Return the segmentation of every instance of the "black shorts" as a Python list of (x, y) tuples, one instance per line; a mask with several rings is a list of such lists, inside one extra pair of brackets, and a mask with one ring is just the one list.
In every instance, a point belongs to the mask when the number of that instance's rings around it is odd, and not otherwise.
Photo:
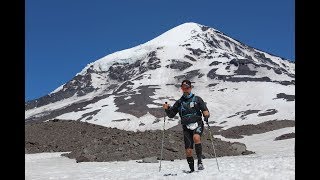
[(192, 150), (193, 148), (194, 143), (193, 139), (193, 135), (195, 134), (199, 134), (201, 136), (203, 132), (204, 128), (204, 125), (202, 121), (201, 121), (199, 122), (198, 123), (198, 127), (196, 129), (192, 130), (188, 129), (185, 124), (182, 126), (183, 130), (184, 140), (185, 145), (185, 149), (191, 148)]

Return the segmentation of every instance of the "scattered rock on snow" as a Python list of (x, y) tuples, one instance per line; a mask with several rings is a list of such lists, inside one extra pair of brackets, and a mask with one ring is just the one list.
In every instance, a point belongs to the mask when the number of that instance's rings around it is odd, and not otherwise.
[(157, 157), (155, 156), (151, 157), (143, 158), (141, 162), (140, 160), (140, 163), (158, 163)]

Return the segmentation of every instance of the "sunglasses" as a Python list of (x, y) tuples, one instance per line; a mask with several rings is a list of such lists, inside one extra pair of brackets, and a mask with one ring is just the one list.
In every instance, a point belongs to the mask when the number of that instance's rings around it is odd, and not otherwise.
[(182, 89), (187, 89), (185, 90), (192, 88), (188, 86), (181, 86)]

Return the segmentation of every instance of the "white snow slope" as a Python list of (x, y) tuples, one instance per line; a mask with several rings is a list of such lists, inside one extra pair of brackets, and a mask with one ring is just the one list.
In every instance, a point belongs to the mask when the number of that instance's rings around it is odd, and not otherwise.
[[(210, 180), (214, 179), (219, 180), (295, 180), (295, 168), (294, 139), (290, 139), (278, 141), (276, 146), (272, 147), (268, 143), (272, 142), (274, 137), (271, 133), (266, 134), (259, 135), (265, 138), (259, 138), (255, 140), (260, 146), (254, 149), (258, 149), (256, 154), (240, 156), (217, 157), (218, 167), (215, 159), (204, 159), (203, 162), (205, 166), (205, 170), (191, 174), (186, 174), (181, 171), (185, 170), (189, 170), (186, 160), (162, 161), (161, 166), (161, 170), (159, 173), (159, 167), (160, 163), (138, 163), (134, 161), (106, 162), (88, 162), (76, 163), (75, 160), (60, 156), (61, 153), (51, 153), (25, 154), (25, 180), (63, 179), (70, 180), (76, 179), (79, 180), (103, 180), (110, 179), (125, 180), (144, 179), (148, 180), (161, 179), (172, 179), (183, 180), (187, 179), (194, 180)], [(245, 141), (252, 141), (252, 138), (246, 136)], [(166, 174), (172, 174), (172, 176), (163, 176)]]

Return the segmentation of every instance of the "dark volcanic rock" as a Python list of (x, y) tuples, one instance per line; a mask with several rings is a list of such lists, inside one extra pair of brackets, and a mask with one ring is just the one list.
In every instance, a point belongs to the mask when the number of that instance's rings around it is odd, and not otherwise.
[(276, 66), (280, 66), (278, 64), (274, 62), (269, 58), (265, 57), (264, 53), (256, 52), (255, 51), (254, 57), (258, 59), (264, 63), (268, 63)]
[[(268, 77), (256, 77), (258, 78), (252, 77), (236, 77), (232, 75), (221, 75), (216, 73), (216, 72), (218, 68), (213, 68), (208, 72), (207, 77), (211, 78), (209, 79), (214, 79), (219, 80), (231, 82), (249, 82), (247, 81), (256, 82), (271, 82), (278, 83), (284, 85), (294, 85), (295, 83), (295, 81), (294, 80), (290, 81), (273, 81)], [(255, 72), (244, 70), (246, 71), (246, 75), (254, 74)], [(240, 72), (238, 71), (237, 71), (238, 73)], [(245, 74), (242, 72), (241, 72), (241, 73)]]
[(134, 85), (134, 83), (130, 81), (127, 81), (125, 82), (116, 89), (113, 93), (113, 94), (117, 94), (117, 95), (121, 94), (125, 94), (125, 92), (121, 93), (120, 92), (125, 89), (126, 89), (127, 92), (132, 90), (132, 87), (130, 86)]
[(39, 114), (37, 114), (26, 119), (25, 118), (25, 123), (30, 123), (38, 121), (44, 121), (55, 118), (56, 117), (69, 112), (74, 112), (87, 109), (88, 108), (83, 108), (89, 104), (92, 104), (100, 100), (109, 97), (107, 96), (111, 96), (108, 93), (107, 95), (99, 96), (93, 98), (93, 99), (83, 102), (78, 102), (65, 107), (60, 108), (55, 110), (49, 111), (48, 112), (46, 111)]
[(213, 62), (208, 65), (210, 66), (214, 66), (220, 64), (222, 62), (217, 61), (213, 61)]
[[(283, 73), (292, 78), (296, 77), (295, 76), (295, 75), (290, 73), (285, 69), (281, 67), (277, 64), (273, 62), (268, 58), (267, 57), (268, 62), (270, 60), (271, 63), (268, 63), (273, 65), (276, 67), (273, 67), (267, 64), (258, 64), (252, 60), (252, 56), (244, 56), (248, 59), (238, 59), (236, 58), (231, 60), (229, 63), (239, 68), (234, 72), (238, 75), (250, 75), (254, 76), (255, 75), (257, 71), (253, 70), (250, 69), (248, 65), (250, 64), (252, 68), (266, 68), (271, 71), (272, 70), (277, 74), (281, 74)], [(292, 84), (295, 82), (289, 81), (275, 81), (277, 82), (286, 85)]]
[(294, 101), (295, 99), (295, 95), (290, 95), (283, 93), (279, 93), (278, 95), (277, 93), (277, 98), (275, 98), (273, 99), (278, 99), (282, 98), (286, 100), (287, 101)]
[(219, 89), (218, 91), (222, 91), (222, 92), (228, 88), (221, 88), (223, 89)]
[[(63, 154), (63, 156), (76, 159), (77, 162), (94, 161), (118, 161), (137, 160), (156, 156), (159, 161), (160, 157), (161, 142), (162, 134), (162, 130), (151, 130), (143, 132), (137, 132), (120, 130), (115, 128), (110, 128), (79, 121), (57, 120), (54, 121), (25, 124), (25, 153), (56, 152), (71, 152)], [(165, 130), (163, 156), (163, 160), (185, 159), (185, 155), (182, 131)], [(219, 139), (212, 138), (215, 145), (216, 151), (218, 157), (240, 155), (253, 152), (246, 150), (245, 145), (226, 142)], [(202, 140), (203, 154), (209, 156), (205, 158), (213, 158), (211, 141), (208, 135), (207, 129), (205, 129)]]
[(143, 66), (141, 60), (137, 60), (136, 62), (131, 64), (127, 63), (119, 63), (117, 62), (110, 66), (108, 71), (109, 73), (108, 75), (111, 79), (116, 80), (121, 82), (124, 81), (128, 80), (132, 77), (138, 74), (141, 74), (147, 71), (148, 69), (147, 67)]
[[(140, 117), (148, 113), (148, 112), (158, 118), (163, 117), (164, 115), (162, 107), (158, 104), (156, 104), (152, 101), (156, 99), (151, 98), (154, 94), (156, 89), (160, 89), (158, 87), (154, 87), (150, 85), (148, 86), (141, 86), (136, 89), (139, 91), (126, 94), (126, 96), (116, 96), (114, 100), (115, 103), (118, 108), (117, 111), (127, 113), (135, 116), (139, 118)], [(159, 105), (159, 108), (148, 108), (147, 104), (152, 104)], [(130, 99), (124, 99), (128, 96), (132, 96), (131, 97)], [(135, 104), (130, 104), (130, 103), (134, 103)], [(115, 95), (117, 95), (116, 92)]]
[(151, 70), (153, 70), (161, 67), (160, 63), (161, 63), (159, 58), (156, 57), (156, 51), (153, 51), (149, 53), (148, 56), (149, 58), (147, 64), (147, 68)]
[(196, 59), (191, 56), (187, 55), (184, 56), (184, 57), (192, 61), (196, 61)]
[(228, 78), (223, 77), (221, 78), (227, 80), (225, 81), (236, 82), (246, 82), (250, 81), (255, 82), (271, 82), (271, 79), (268, 77), (250, 78), (252, 77), (232, 77), (232, 76)]
[(246, 116), (250, 114), (257, 113), (261, 110), (245, 110), (247, 111), (243, 111), (241, 116), (239, 117), (244, 118)]
[(91, 82), (91, 75), (92, 74), (88, 73), (84, 75), (78, 75), (76, 76), (64, 85), (63, 85), (62, 89), (57, 92), (50, 94), (44, 96), (34, 100), (28, 101), (25, 104), (25, 110), (28, 110), (34, 108), (43, 106), (52, 103), (68, 98), (76, 94), (79, 96), (82, 96), (95, 90)]
[(221, 131), (221, 135), (227, 138), (235, 138), (240, 139), (238, 138), (243, 138), (243, 135), (246, 135), (259, 134), (275, 130), (288, 127), (294, 127), (295, 125), (295, 121), (291, 120), (271, 120), (273, 121), (268, 121), (255, 125), (249, 124), (251, 125), (244, 125), (240, 126), (232, 127), (228, 129)]
[(223, 42), (225, 43), (225, 47), (226, 45), (229, 49), (230, 48), (230, 44), (227, 42)]
[(282, 74), (282, 71), (279, 69), (273, 69), (276, 74)]
[(263, 116), (272, 115), (278, 112), (276, 109), (267, 109), (269, 110), (265, 110), (267, 111), (259, 114), (257, 115), (259, 116)]
[(197, 76), (200, 77), (203, 75), (200, 73), (199, 74), (199, 69), (197, 70), (188, 71), (186, 74), (182, 75), (173, 77), (180, 81), (182, 79), (189, 79), (189, 80)]
[(206, 39), (206, 43), (210, 46), (208, 47), (214, 48), (218, 48), (218, 46), (214, 43), (218, 43), (217, 42), (214, 38), (214, 40), (210, 40)]
[(126, 121), (130, 121), (130, 119), (118, 119), (116, 120), (112, 120), (112, 122), (117, 122)]
[(238, 69), (234, 72), (238, 75), (248, 75), (255, 76), (257, 71), (250, 70), (250, 69), (248, 65), (251, 64), (257, 66), (252, 60), (244, 59), (232, 59), (229, 63), (238, 67)]
[(149, 53), (147, 57), (147, 61), (138, 60), (135, 62), (130, 64), (128, 63), (122, 63), (116, 62), (111, 66), (110, 67), (108, 71), (109, 73), (108, 75), (111, 79), (116, 80), (122, 82), (122, 81), (126, 81), (133, 77), (134, 76), (141, 74), (149, 70), (153, 70), (161, 67), (160, 63), (160, 59), (156, 56), (156, 51), (153, 51)]
[(213, 79), (218, 76), (216, 73), (216, 72), (218, 69), (219, 68), (214, 68), (210, 70), (207, 75), (209, 78)]
[(192, 64), (188, 62), (176, 60), (174, 59), (171, 60), (172, 63), (166, 67), (173, 69), (179, 69), (181, 71), (188, 68), (188, 67), (192, 66)]
[(279, 81), (280, 84), (285, 85), (295, 85), (295, 80), (291, 80), (293, 81)]
[(230, 118), (241, 114), (240, 118), (243, 119), (247, 118), (245, 116), (249, 115), (250, 114), (257, 113), (261, 110), (248, 110), (244, 111), (236, 112), (235, 115), (233, 115), (226, 118)]
[(82, 113), (82, 117), (77, 120), (80, 121), (80, 120), (89, 116), (89, 117), (95, 115), (102, 110), (100, 109), (96, 110), (94, 110), (94, 111), (83, 114)]
[(275, 141), (279, 140), (290, 139), (291, 138), (295, 138), (295, 133), (291, 132), (293, 133), (284, 134), (280, 136), (275, 138)]
[(201, 27), (202, 31), (205, 31), (209, 29), (211, 27), (205, 26), (203, 26)]
[(257, 72), (258, 71), (254, 71), (250, 70), (250, 68), (248, 66), (244, 65), (240, 65), (236, 71), (235, 70), (235, 74), (240, 75), (246, 75), (255, 76)]
[(219, 83), (211, 83), (213, 84), (209, 84), (208, 87), (212, 87), (217, 85)]
[(190, 51), (191, 51), (193, 55), (199, 56), (204, 53), (207, 53), (199, 48), (195, 49), (191, 48), (185, 48)]

